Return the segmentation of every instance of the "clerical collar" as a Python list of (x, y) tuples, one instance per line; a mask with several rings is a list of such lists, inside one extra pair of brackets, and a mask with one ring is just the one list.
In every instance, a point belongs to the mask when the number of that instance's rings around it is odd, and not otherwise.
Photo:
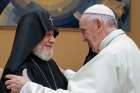
[(123, 34), (125, 34), (125, 32), (123, 30), (119, 29), (117, 30), (116, 30), (112, 32), (106, 37), (104, 39), (101, 43), (99, 49), (101, 50), (105, 48), (113, 39)]

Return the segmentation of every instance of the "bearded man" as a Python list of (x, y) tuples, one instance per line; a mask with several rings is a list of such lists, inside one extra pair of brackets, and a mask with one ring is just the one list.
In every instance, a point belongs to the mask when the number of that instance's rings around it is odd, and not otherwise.
[[(12, 50), (11, 54), (5, 67), (1, 81), (2, 83), (2, 85), (0, 89), (1, 93), (9, 93), (11, 89), (12, 88), (8, 87), (8, 91), (4, 84), (6, 79), (5, 78), (6, 75), (9, 74), (21, 75), (24, 68), (25, 69), (26, 68), (30, 79), (32, 81), (55, 90), (59, 88), (61, 88), (66, 89), (67, 85), (67, 81), (63, 74), (61, 72), (59, 68), (55, 62), (52, 58), (53, 56), (53, 52), (54, 48), (55, 38), (58, 34), (58, 33), (55, 29), (54, 24), (53, 26), (52, 20), (48, 12), (37, 5), (33, 3), (30, 3), (30, 4), (27, 9), (28, 9), (21, 18), (17, 26), (16, 33)], [(11, 93), (17, 92), (16, 89), (14, 92)]]

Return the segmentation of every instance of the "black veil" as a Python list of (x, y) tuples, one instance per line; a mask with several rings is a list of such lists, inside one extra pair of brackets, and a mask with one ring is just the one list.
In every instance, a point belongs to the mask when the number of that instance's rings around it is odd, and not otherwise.
[(58, 36), (58, 33), (54, 27), (50, 16), (48, 12), (39, 6), (34, 3), (30, 3), (30, 5), (28, 5), (26, 12), (22, 15), (20, 19), (16, 29), (16, 33), (13, 45), (12, 50), (6, 65), (5, 66), (3, 74), (1, 80), (0, 92), (4, 93), (8, 93), (4, 90), (1, 90), (5, 88), (4, 83), (6, 79), (5, 78), (6, 75), (8, 74), (12, 74), (21, 75), (21, 72), (23, 71), (19, 71), (20, 66), (21, 66), (32, 51), (32, 50), (42, 39), (45, 35), (45, 33), (50, 31), (54, 31), (54, 38), (57, 34)]

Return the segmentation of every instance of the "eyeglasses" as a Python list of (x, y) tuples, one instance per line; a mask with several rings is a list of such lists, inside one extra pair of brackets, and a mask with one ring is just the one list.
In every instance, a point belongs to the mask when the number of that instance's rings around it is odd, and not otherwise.
[(51, 30), (50, 32), (46, 32), (46, 37), (48, 38), (52, 38), (50, 37), (54, 36), (54, 34)]

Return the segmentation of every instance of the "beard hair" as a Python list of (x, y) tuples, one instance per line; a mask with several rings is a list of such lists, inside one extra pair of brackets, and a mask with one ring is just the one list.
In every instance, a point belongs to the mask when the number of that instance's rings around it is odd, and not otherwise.
[(43, 51), (43, 49), (42, 49), (38, 47), (39, 48), (35, 48), (33, 51), (34, 54), (41, 59), (45, 61), (49, 61), (53, 56), (53, 53), (52, 53), (48, 51)]

